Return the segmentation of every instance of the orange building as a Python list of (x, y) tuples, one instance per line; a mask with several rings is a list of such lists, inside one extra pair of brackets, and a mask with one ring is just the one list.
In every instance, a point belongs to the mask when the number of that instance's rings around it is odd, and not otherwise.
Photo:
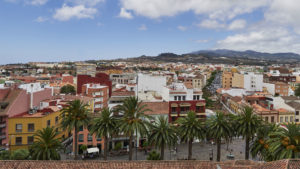
[(289, 92), (289, 85), (286, 83), (280, 82), (276, 82), (275, 85), (275, 94), (279, 95), (280, 96), (288, 96)]

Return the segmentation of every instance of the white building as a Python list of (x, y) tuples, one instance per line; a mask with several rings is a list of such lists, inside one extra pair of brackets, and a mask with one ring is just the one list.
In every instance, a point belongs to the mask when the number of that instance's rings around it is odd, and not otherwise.
[(263, 75), (261, 74), (255, 74), (252, 72), (248, 72), (250, 73), (245, 73), (244, 76), (244, 87), (246, 90), (247, 91), (262, 91), (263, 85)]

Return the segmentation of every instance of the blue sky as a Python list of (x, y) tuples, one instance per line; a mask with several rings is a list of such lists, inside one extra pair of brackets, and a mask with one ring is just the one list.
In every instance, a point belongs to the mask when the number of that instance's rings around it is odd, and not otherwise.
[(172, 52), (180, 54), (203, 49), (223, 48), (237, 50), (254, 50), (266, 52), (293, 52), (300, 53), (300, 14), (297, 0), (289, 0), (283, 1), (275, 0), (146, 0), (0, 0), (0, 64), (35, 61), (75, 61), (93, 59), (107, 59), (133, 57), (144, 55), (156, 55), (163, 52)]

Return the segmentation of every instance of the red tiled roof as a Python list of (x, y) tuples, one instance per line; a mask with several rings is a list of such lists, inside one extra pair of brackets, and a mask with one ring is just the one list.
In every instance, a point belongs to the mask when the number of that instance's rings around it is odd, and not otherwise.
[(158, 169), (189, 169), (193, 168), (202, 169), (214, 169), (219, 167), (223, 169), (285, 169), (295, 169), (299, 168), (300, 160), (284, 160), (276, 161), (272, 162), (262, 163), (251, 161), (244, 160), (228, 161), (220, 162), (200, 161), (194, 160), (196, 161), (129, 161), (101, 161), (97, 160), (91, 161), (0, 161), (0, 169), (8, 169), (12, 168), (17, 169), (32, 169), (39, 168), (48, 169), (53, 169), (57, 168), (62, 169), (76, 168), (85, 169), (91, 168), (93, 169), (97, 168), (106, 169), (135, 169), (144, 168), (151, 169), (149, 168)]
[(134, 96), (135, 94), (135, 92), (133, 91), (116, 91), (118, 92), (114, 91), (116, 92), (112, 92), (112, 96)]
[(152, 110), (152, 111), (145, 112), (145, 114), (152, 115), (164, 115), (169, 114), (169, 103), (167, 102), (143, 102), (142, 105), (147, 105), (147, 107), (145, 108)]

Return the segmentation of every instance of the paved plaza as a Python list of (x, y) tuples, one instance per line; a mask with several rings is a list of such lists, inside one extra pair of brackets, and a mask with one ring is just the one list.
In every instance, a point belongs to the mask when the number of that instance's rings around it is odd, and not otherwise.
[[(232, 143), (228, 145), (228, 150), (227, 148), (227, 144), (222, 144), (221, 147), (221, 161), (229, 160), (226, 157), (231, 154), (234, 156), (234, 159), (244, 159), (244, 151), (245, 153), (244, 147), (245, 143), (243, 139), (235, 139)], [(217, 151), (217, 147), (216, 145), (212, 145), (209, 143), (202, 142), (198, 143), (193, 143), (193, 159), (200, 160), (210, 160), (210, 155), (213, 149), (213, 158), (214, 162), (216, 159)], [(165, 150), (165, 160), (178, 160), (187, 159), (188, 153), (188, 145), (185, 143), (181, 143), (183, 144), (177, 145), (177, 154), (173, 148), (171, 151), (167, 148)], [(148, 155), (143, 152), (145, 151), (139, 150), (136, 155), (135, 149), (133, 155), (133, 160), (136, 160), (136, 157), (137, 157), (138, 160), (146, 160)], [(114, 156), (110, 156), (109, 155), (108, 160), (128, 160), (128, 155), (116, 155)], [(65, 160), (72, 159), (67, 156), (63, 154), (62, 159)], [(160, 149), (155, 151), (160, 152)], [(99, 160), (103, 158), (98, 158)], [(254, 160), (256, 159), (251, 159)]]

